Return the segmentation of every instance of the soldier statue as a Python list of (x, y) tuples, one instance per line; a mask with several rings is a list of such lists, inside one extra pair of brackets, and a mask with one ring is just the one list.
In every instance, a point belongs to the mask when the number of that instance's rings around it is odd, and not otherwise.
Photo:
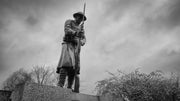
[[(60, 74), (59, 77), (58, 86), (63, 87), (64, 87), (65, 81), (67, 76), (68, 77), (67, 82), (68, 80), (67, 88), (71, 89), (75, 92), (79, 93), (79, 89), (80, 83), (79, 83), (80, 65), (80, 56), (81, 46), (84, 46), (86, 39), (84, 29), (84, 20), (85, 22), (87, 18), (86, 17), (83, 12), (78, 12), (73, 14), (74, 20), (69, 19), (69, 20), (66, 21), (64, 27), (65, 34), (63, 38), (62, 49), (60, 59), (57, 68), (57, 73)], [(73, 82), (75, 82), (75, 83), (74, 89), (72, 89)]]

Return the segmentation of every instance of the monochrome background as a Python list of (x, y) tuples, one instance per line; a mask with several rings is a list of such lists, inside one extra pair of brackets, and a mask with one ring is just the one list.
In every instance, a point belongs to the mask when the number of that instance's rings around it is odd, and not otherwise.
[(81, 75), (80, 75), (82, 83), (81, 88), (82, 93), (93, 94), (95, 85), (96, 82), (109, 76), (107, 72), (116, 72), (117, 69), (121, 70), (125, 72), (130, 72), (138, 68), (142, 71), (147, 73), (156, 70), (162, 70), (165, 72), (179, 72), (180, 70), (180, 15), (180, 0), (0, 0), (0, 85), (2, 85), (3, 81), (13, 72), (21, 68), (29, 70), (35, 65), (47, 65), (56, 68), (61, 52), (61, 46), (62, 38), (64, 35), (64, 22), (68, 19), (73, 19), (73, 13), (83, 10), (83, 5), (86, 1), (86, 12), (87, 20), (85, 23), (85, 29), (87, 41), (86, 45), (82, 47), (81, 54)]

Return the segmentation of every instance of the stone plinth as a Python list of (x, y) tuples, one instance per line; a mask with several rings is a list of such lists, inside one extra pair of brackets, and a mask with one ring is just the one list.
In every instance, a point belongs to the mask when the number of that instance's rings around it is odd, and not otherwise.
[(74, 93), (70, 90), (68, 89), (64, 89), (60, 87), (54, 86), (41, 85), (34, 83), (27, 83), (23, 85), (21, 85), (12, 93), (11, 97), (12, 101), (112, 101), (111, 98), (107, 97), (97, 96), (82, 94), (78, 93)]

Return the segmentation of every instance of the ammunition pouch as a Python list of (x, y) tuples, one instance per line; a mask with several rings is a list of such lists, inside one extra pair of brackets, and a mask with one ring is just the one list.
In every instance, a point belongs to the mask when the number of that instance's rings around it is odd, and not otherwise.
[(75, 36), (70, 34), (69, 35), (65, 35), (63, 39), (63, 41), (70, 43), (74, 44), (72, 45), (77, 45), (77, 40), (75, 40)]
[(78, 32), (80, 33), (76, 33), (75, 36), (79, 38), (81, 38), (83, 33), (84, 32)]

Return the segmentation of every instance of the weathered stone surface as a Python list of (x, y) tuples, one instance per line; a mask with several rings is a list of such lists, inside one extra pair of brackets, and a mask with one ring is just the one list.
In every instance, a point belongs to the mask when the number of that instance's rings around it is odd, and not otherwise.
[(82, 94), (78, 93), (74, 93), (70, 90), (68, 89), (64, 89), (60, 87), (54, 86), (41, 85), (34, 83), (26, 83), (25, 85), (21, 85), (21, 87), (17, 88), (16, 91), (13, 92), (11, 97), (12, 101), (112, 101), (111, 98), (107, 97), (97, 96)]
[(71, 95), (71, 100), (69, 101), (112, 101), (111, 98), (99, 96), (88, 95), (84, 94), (74, 93), (72, 94)]

